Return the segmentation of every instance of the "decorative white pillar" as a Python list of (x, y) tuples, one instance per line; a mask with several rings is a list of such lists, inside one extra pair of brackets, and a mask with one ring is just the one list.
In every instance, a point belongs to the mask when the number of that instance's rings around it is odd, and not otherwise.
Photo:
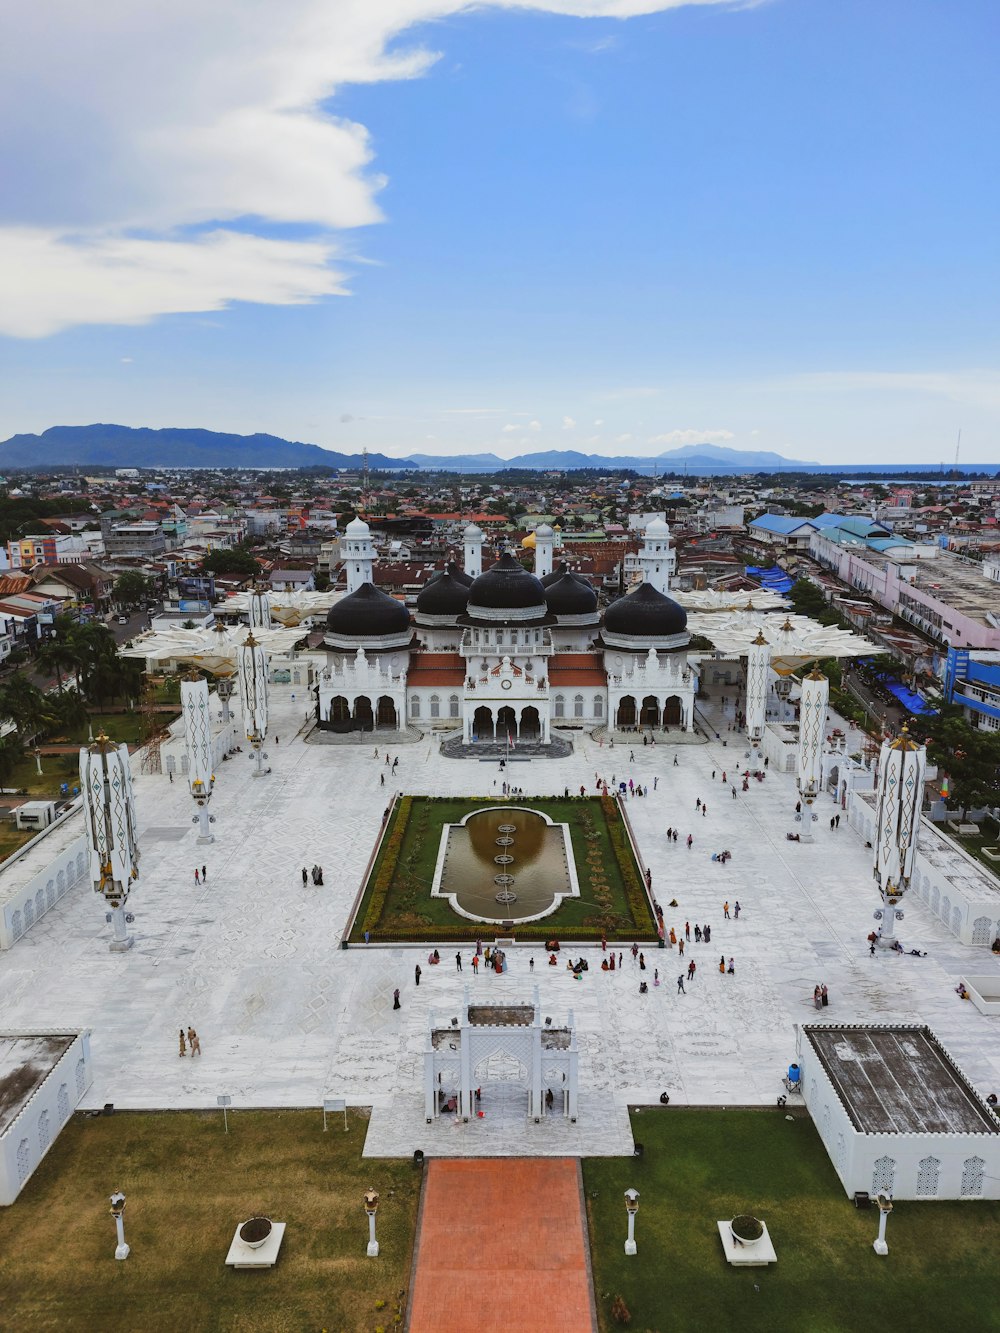
[(90, 855), (90, 875), (96, 892), (101, 893), (112, 910), (113, 937), (110, 948), (113, 953), (125, 952), (133, 946), (133, 937), (127, 934), (125, 907), (132, 883), (138, 876), (139, 851), (136, 827), (135, 805), (127, 745), (116, 745), (102, 732), (93, 744), (80, 750), (80, 772), (86, 829)]
[(123, 1215), (126, 1204), (126, 1198), (121, 1191), (116, 1191), (110, 1196), (111, 1212), (115, 1219), (116, 1227), (117, 1244), (115, 1252), (115, 1259), (121, 1261), (127, 1258), (130, 1252), (130, 1246), (125, 1242), (123, 1222)]
[(553, 528), (543, 523), (538, 526), (535, 531), (535, 565), (534, 572), (537, 577), (542, 578), (553, 572), (553, 552), (555, 540), (555, 536)]
[(926, 749), (913, 740), (905, 725), (899, 737), (881, 746), (874, 846), (874, 875), (882, 898), (880, 946), (890, 949), (895, 943), (895, 921), (903, 916), (897, 907), (910, 884), (918, 838), (926, 763)]
[(207, 844), (215, 841), (209, 825), (213, 821), (208, 808), (215, 780), (212, 750), (211, 721), (208, 683), (203, 679), (197, 676), (181, 682), (180, 687), (185, 746), (188, 762), (189, 789), (197, 807), (197, 814), (194, 821), (199, 823), (198, 844)]
[(379, 1204), (379, 1194), (370, 1187), (364, 1195), (364, 1203), (369, 1225), (369, 1237), (366, 1252), (367, 1257), (379, 1257), (379, 1247), (376, 1237), (375, 1225), (377, 1209)]
[(465, 529), (463, 534), (464, 548), (464, 571), (469, 577), (476, 578), (482, 574), (482, 550), (484, 537), (480, 528), (471, 522)]
[(633, 1256), (638, 1252), (634, 1236), (635, 1218), (638, 1208), (639, 1192), (630, 1187), (625, 1193), (628, 1222), (628, 1233), (624, 1248), (626, 1256)]
[(256, 584), (250, 594), (249, 601), (249, 624), (251, 629), (270, 629), (272, 624), (271, 606), (268, 586), (264, 584)]
[(800, 841), (812, 842), (812, 825), (815, 818), (811, 809), (819, 793), (821, 784), (824, 735), (829, 695), (829, 681), (816, 667), (802, 680), (801, 691), (797, 769), (797, 786), (802, 807)]
[(893, 1205), (890, 1197), (881, 1193), (876, 1197), (880, 1213), (878, 1234), (876, 1239), (873, 1243), (873, 1249), (879, 1256), (884, 1257), (888, 1255), (888, 1247), (885, 1237), (888, 1214), (892, 1211)]
[(770, 659), (770, 646), (760, 630), (757, 636), (749, 646), (747, 658), (746, 711), (746, 728), (753, 759), (759, 767), (762, 761), (761, 750), (765, 721)]
[(256, 765), (254, 777), (263, 776), (263, 746), (268, 725), (268, 661), (266, 651), (254, 638), (251, 630), (244, 644), (239, 646), (237, 652), (238, 674), (246, 739), (253, 749)]

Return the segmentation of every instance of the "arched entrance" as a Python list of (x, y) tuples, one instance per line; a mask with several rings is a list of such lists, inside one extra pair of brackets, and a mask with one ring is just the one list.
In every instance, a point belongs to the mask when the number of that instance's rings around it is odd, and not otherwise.
[(520, 724), (520, 738), (524, 740), (537, 741), (541, 735), (541, 724), (538, 709), (534, 706), (527, 706), (522, 710)]
[(650, 728), (655, 728), (659, 726), (660, 720), (659, 700), (654, 696), (648, 696), (643, 699), (640, 712), (640, 726)]
[(621, 728), (634, 727), (636, 723), (636, 702), (633, 696), (625, 696), (619, 701), (615, 722), (616, 727)]
[(499, 709), (497, 720), (496, 735), (498, 740), (505, 741), (509, 735), (512, 740), (516, 740), (518, 736), (515, 712), (511, 706), (504, 706)]
[(480, 706), (475, 711), (473, 722), (473, 731), (479, 740), (494, 740), (494, 724), (490, 709), (485, 706)]
[(664, 703), (662, 723), (664, 727), (681, 725), (683, 717), (682, 702), (678, 696), (674, 695), (669, 697)]
[(390, 696), (381, 696), (377, 703), (377, 725), (381, 728), (396, 730), (397, 726), (397, 716), (395, 704)]
[(354, 724), (356, 729), (365, 730), (374, 730), (374, 719), (371, 701), (367, 696), (360, 696), (355, 699), (354, 712)]
[(328, 721), (335, 724), (340, 723), (349, 723), (351, 719), (351, 714), (349, 705), (347, 699), (343, 696), (335, 696), (330, 703), (328, 715)]

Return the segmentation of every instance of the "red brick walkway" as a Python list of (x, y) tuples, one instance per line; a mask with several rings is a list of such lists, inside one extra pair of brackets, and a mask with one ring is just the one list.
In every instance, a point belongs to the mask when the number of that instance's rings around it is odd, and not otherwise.
[(513, 1333), (577, 1333), (594, 1328), (587, 1239), (576, 1159), (491, 1159), (433, 1159), (426, 1168), (410, 1317), (411, 1333), (491, 1333), (492, 1329)]

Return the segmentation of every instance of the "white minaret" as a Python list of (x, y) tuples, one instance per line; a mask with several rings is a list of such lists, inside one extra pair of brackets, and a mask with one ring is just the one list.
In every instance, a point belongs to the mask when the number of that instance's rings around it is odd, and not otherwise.
[(883, 902), (879, 943), (883, 949), (895, 945), (895, 920), (903, 915), (896, 908), (910, 883), (918, 837), (926, 762), (926, 749), (913, 740), (905, 727), (896, 740), (884, 742), (881, 748), (873, 871)]
[(109, 948), (114, 952), (125, 952), (133, 946), (133, 937), (127, 934), (125, 907), (132, 883), (138, 876), (139, 853), (134, 796), (127, 744), (116, 745), (102, 732), (93, 744), (80, 750), (80, 774), (84, 805), (85, 824), (90, 857), (90, 875), (95, 891), (101, 893), (112, 910), (113, 938)]
[(812, 813), (812, 806), (819, 792), (821, 780), (822, 754), (829, 694), (829, 681), (815, 666), (813, 671), (803, 679), (801, 689), (797, 767), (797, 785), (802, 807), (799, 834), (801, 841), (812, 841), (812, 824), (817, 817)]
[(643, 542), (643, 547), (639, 555), (639, 561), (642, 568), (644, 581), (649, 583), (663, 594), (667, 594), (669, 586), (670, 562), (669, 527), (662, 519), (654, 518), (646, 525)]
[(540, 524), (535, 531), (535, 553), (534, 572), (537, 578), (541, 578), (551, 573), (553, 569), (553, 553), (555, 538), (554, 530), (548, 524)]
[(340, 547), (341, 557), (345, 564), (348, 592), (354, 592), (365, 583), (373, 583), (374, 545), (369, 526), (363, 519), (357, 517), (347, 525)]
[(211, 717), (208, 682), (197, 676), (192, 679), (181, 681), (180, 690), (182, 715), (184, 719), (184, 733), (185, 749), (188, 760), (188, 776), (189, 788), (197, 808), (195, 819), (199, 824), (198, 844), (205, 844), (215, 841), (210, 829), (212, 820), (208, 808), (215, 779), (212, 752)]
[(765, 723), (770, 661), (770, 646), (760, 630), (755, 640), (750, 644), (747, 656), (747, 677), (745, 711), (746, 715), (746, 729), (752, 752), (752, 758), (759, 765), (761, 761), (761, 747)]
[(483, 534), (480, 528), (471, 522), (464, 530), (464, 571), (469, 577), (476, 578), (482, 574), (482, 560)]

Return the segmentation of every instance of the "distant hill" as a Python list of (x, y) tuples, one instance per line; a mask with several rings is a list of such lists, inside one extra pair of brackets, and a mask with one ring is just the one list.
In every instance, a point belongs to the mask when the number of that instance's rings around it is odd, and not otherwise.
[[(40, 435), (20, 434), (0, 443), (0, 469), (64, 466), (216, 468), (221, 467), (301, 468), (306, 467), (359, 468), (362, 455), (348, 455), (326, 450), (316, 445), (290, 441), (267, 434), (243, 436), (199, 429), (171, 428), (163, 429), (135, 428), (106, 424), (82, 426), (59, 426), (48, 429)], [(378, 454), (369, 455), (369, 466), (374, 469), (406, 467), (406, 463)]]
[[(355, 470), (362, 466), (362, 454), (346, 454), (266, 434), (244, 436), (199, 429), (178, 428), (156, 429), (97, 424), (86, 426), (57, 426), (38, 434), (18, 434), (0, 444), (0, 471), (61, 467), (216, 468), (325, 468)], [(860, 464), (823, 464), (793, 459), (768, 451), (747, 451), (707, 443), (682, 446), (653, 456), (608, 456), (568, 450), (542, 450), (505, 460), (492, 453), (447, 456), (417, 453), (401, 459), (371, 452), (367, 459), (371, 470), (491, 473), (511, 469), (546, 471), (595, 470), (609, 472), (631, 469), (648, 475), (669, 472), (703, 475), (766, 472), (844, 473), (845, 469), (883, 474), (941, 473), (934, 465), (918, 466), (872, 462)], [(966, 464), (959, 472), (996, 471), (996, 465)]]

